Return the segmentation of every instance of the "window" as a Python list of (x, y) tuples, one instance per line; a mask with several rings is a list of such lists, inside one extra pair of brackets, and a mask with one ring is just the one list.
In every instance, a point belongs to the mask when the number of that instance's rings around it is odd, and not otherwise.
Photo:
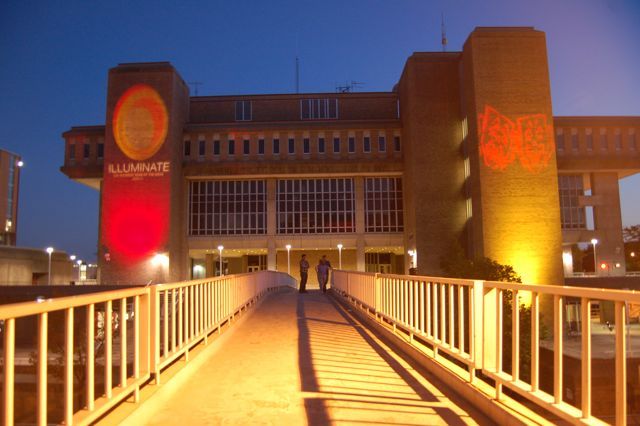
[(333, 178), (331, 179), (290, 179), (277, 181), (276, 200), (277, 233), (284, 234), (355, 233), (355, 195), (353, 178)]
[(617, 130), (615, 134), (614, 139), (615, 147), (616, 151), (621, 151), (622, 149), (622, 136), (619, 130)]
[(355, 137), (349, 137), (348, 140), (348, 152), (351, 153), (355, 153)]
[(571, 142), (572, 150), (574, 151), (578, 151), (579, 149), (579, 141), (578, 137), (577, 130), (572, 130), (571, 138)]
[(588, 151), (592, 151), (593, 149), (593, 135), (590, 129), (587, 129), (587, 132), (585, 136), (586, 147)]
[(184, 155), (185, 157), (189, 157), (191, 154), (191, 145), (190, 140), (185, 140), (184, 143)]
[(232, 156), (233, 155), (235, 154), (235, 140), (231, 139), (229, 140), (228, 141), (228, 155)]
[(403, 205), (402, 182), (402, 178), (385, 177), (365, 178), (365, 232), (403, 232)]
[(236, 101), (235, 106), (235, 117), (236, 121), (248, 121), (252, 120), (252, 105), (251, 101), (244, 100), (242, 101)]
[(309, 138), (304, 138), (303, 141), (303, 153), (305, 154), (309, 154), (310, 152), (310, 142)]
[(76, 145), (74, 144), (69, 144), (69, 159), (75, 159), (75, 151)]
[(293, 138), (289, 138), (288, 141), (288, 153), (290, 154), (294, 154), (295, 152), (295, 139)]
[(322, 154), (325, 153), (325, 139), (323, 138), (319, 138), (318, 141), (318, 152)]
[(273, 154), (279, 154), (280, 152), (279, 140), (280, 139), (276, 138), (274, 139), (273, 140)]
[(565, 147), (564, 137), (564, 133), (561, 128), (557, 131), (556, 138), (556, 146), (558, 151), (564, 151)]
[(608, 143), (607, 138), (606, 131), (601, 131), (600, 138), (600, 147), (602, 151), (607, 151), (608, 149)]
[(401, 146), (400, 137), (398, 136), (394, 136), (394, 151), (396, 152), (400, 152), (401, 150)]
[(104, 143), (98, 143), (97, 146), (97, 158), (100, 159), (104, 158)]
[(262, 180), (246, 180), (244, 181), (194, 181), (190, 183), (189, 204), (190, 209), (189, 220), (189, 233), (194, 236), (205, 235), (266, 234), (266, 183)]
[(629, 149), (634, 151), (637, 150), (636, 140), (636, 136), (635, 132), (633, 133), (629, 133)]
[(215, 156), (220, 155), (220, 141), (218, 140), (214, 140), (213, 143), (213, 153)]
[(363, 152), (368, 153), (372, 152), (371, 151), (371, 148), (370, 137), (366, 136), (363, 139)]
[(205, 155), (205, 141), (203, 140), (199, 140), (199, 156), (202, 157)]
[(339, 137), (335, 137), (333, 140), (333, 152), (336, 153), (340, 153), (340, 139)]
[(378, 141), (378, 151), (381, 152), (385, 152), (386, 150), (386, 141), (385, 136), (379, 136)]
[(264, 155), (265, 151), (265, 143), (264, 139), (259, 139), (258, 142), (258, 154), (260, 155)]
[(579, 205), (579, 197), (584, 195), (582, 175), (559, 175), (558, 179), (561, 213), (561, 225), (563, 229), (586, 229), (586, 223), (585, 208)]
[(300, 99), (300, 115), (302, 120), (311, 119), (334, 119), (338, 118), (338, 100), (326, 98), (324, 99)]
[(83, 157), (84, 159), (88, 159), (90, 156), (90, 145), (89, 143), (85, 143), (83, 146)]
[(245, 155), (249, 155), (250, 153), (250, 140), (246, 139), (244, 139), (243, 142), (243, 154)]

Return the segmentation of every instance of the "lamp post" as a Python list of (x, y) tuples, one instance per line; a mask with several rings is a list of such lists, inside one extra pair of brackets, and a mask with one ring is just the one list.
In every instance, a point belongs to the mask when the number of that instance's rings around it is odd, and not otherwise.
[(223, 245), (220, 245), (217, 247), (219, 251), (219, 255), (220, 259), (219, 258), (220, 270), (220, 276), (223, 276), (223, 259), (222, 254), (224, 247)]
[(339, 252), (339, 269), (342, 269), (342, 264), (341, 262), (342, 258), (341, 254), (343, 246), (344, 245), (340, 243), (336, 245), (338, 246), (337, 247)]
[(53, 247), (48, 247), (47, 246), (46, 251), (48, 254), (48, 285), (51, 285), (51, 260), (54, 249)]
[(598, 273), (598, 268), (596, 252), (596, 246), (598, 242), (599, 241), (595, 238), (594, 237), (591, 241), (593, 248), (594, 268), (594, 273), (597, 277)]
[(80, 283), (81, 279), (81, 270), (82, 260), (78, 259), (77, 261), (78, 271), (78, 280)]
[(292, 248), (291, 244), (288, 244), (284, 247), (286, 247), (287, 253), (287, 259), (288, 269), (287, 269), (289, 276), (291, 273), (290, 254), (291, 246)]

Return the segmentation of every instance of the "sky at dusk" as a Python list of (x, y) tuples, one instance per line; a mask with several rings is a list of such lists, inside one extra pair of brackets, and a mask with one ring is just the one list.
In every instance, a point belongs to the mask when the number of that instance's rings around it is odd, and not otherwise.
[[(531, 26), (546, 32), (548, 49), (554, 115), (640, 115), (640, 0), (534, 0), (430, 1), (421, 0), (229, 1), (55, 1), (3, 0), (0, 5), (0, 147), (23, 155), (18, 222), (18, 245), (38, 248), (50, 245), (94, 262), (97, 242), (99, 193), (70, 180), (58, 170), (63, 163), (63, 140), (60, 134), (72, 126), (105, 124), (107, 69), (123, 62), (170, 61), (187, 82), (201, 82), (198, 95), (285, 93), (294, 91), (294, 57), (300, 57), (300, 92), (334, 92), (336, 86), (352, 80), (364, 83), (360, 91), (390, 91), (399, 78), (406, 59), (413, 51), (439, 51), (441, 12), (445, 17), (449, 51), (459, 51), (470, 32), (477, 26)], [(640, 175), (621, 180), (621, 198), (624, 225), (640, 224)]]

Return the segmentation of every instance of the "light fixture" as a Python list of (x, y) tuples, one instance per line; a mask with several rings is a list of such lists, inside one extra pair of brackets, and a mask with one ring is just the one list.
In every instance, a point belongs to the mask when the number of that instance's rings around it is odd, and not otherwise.
[(153, 256), (152, 260), (152, 264), (157, 267), (168, 267), (169, 263), (169, 257), (165, 254), (158, 253)]
[(69, 257), (72, 262), (75, 261), (76, 257), (76, 255), (72, 255)]
[(340, 243), (336, 245), (338, 246), (337, 247), (339, 252), (339, 269), (342, 269), (342, 257), (341, 253), (342, 251), (343, 245), (344, 244)]
[(591, 241), (593, 248), (593, 252), (594, 268), (594, 272), (597, 276), (597, 269), (595, 265), (597, 265), (597, 260), (596, 245), (598, 244), (598, 240), (596, 238), (592, 238)]
[(288, 270), (288, 275), (291, 275), (291, 267), (290, 256), (291, 244), (287, 244), (285, 247), (287, 251), (287, 263), (288, 267), (287, 272)]
[(224, 247), (223, 245), (219, 245), (217, 248), (219, 252), (219, 258), (220, 272), (220, 276), (223, 276), (223, 259), (222, 254)]
[(22, 167), (24, 166), (24, 162), (22, 160), (18, 160), (20, 161), (17, 161), (16, 165), (18, 166), (16, 167)]
[(48, 247), (47, 246), (46, 251), (48, 254), (48, 285), (51, 285), (51, 259), (54, 248), (52, 247)]

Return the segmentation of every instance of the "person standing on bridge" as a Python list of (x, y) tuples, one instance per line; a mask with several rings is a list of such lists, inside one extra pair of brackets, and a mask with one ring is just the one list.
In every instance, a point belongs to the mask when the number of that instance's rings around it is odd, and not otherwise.
[(319, 261), (318, 265), (316, 267), (317, 276), (319, 285), (323, 293), (326, 293), (326, 287), (328, 280), (328, 276), (331, 265), (326, 260), (324, 255)]
[(308, 277), (308, 273), (309, 265), (308, 261), (306, 259), (306, 254), (302, 254), (301, 259), (299, 264), (300, 268), (300, 285), (299, 292), (301, 293), (305, 293), (306, 291), (306, 285)]

